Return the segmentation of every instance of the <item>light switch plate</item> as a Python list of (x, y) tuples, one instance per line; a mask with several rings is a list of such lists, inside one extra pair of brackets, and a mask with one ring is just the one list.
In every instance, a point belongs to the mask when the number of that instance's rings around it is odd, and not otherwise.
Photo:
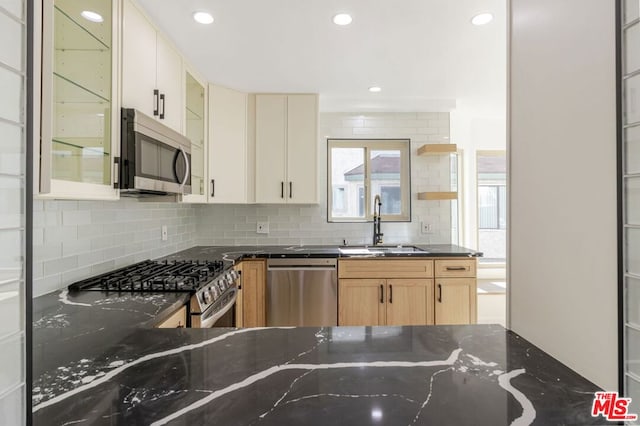
[(161, 240), (163, 241), (167, 241), (168, 237), (168, 230), (166, 225), (162, 225), (161, 230)]
[(268, 234), (269, 232), (269, 222), (257, 222), (256, 233), (263, 234)]

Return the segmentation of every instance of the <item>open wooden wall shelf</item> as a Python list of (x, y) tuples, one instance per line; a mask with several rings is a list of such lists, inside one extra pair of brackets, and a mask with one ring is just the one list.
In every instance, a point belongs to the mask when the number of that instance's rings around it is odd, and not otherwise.
[(428, 155), (436, 155), (456, 153), (457, 151), (457, 144), (424, 144), (417, 150), (417, 154), (421, 156)]
[(422, 192), (418, 193), (418, 200), (456, 200), (458, 197), (458, 193), (454, 191), (452, 192)]

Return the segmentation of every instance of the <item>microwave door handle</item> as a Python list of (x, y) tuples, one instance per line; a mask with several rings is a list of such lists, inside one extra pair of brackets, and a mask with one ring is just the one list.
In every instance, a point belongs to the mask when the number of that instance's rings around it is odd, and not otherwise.
[(188, 180), (190, 172), (190, 166), (188, 157), (185, 151), (182, 146), (180, 146), (180, 150), (183, 156), (185, 163), (186, 167), (185, 168), (185, 174), (180, 186), (184, 186)]

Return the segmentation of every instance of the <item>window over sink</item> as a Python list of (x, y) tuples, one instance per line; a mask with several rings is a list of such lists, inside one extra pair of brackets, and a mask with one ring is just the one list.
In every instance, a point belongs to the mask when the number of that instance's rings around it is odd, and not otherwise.
[(369, 221), (373, 219), (374, 197), (379, 194), (382, 203), (381, 212), (383, 221), (410, 221), (410, 139), (385, 139), (381, 140), (351, 139), (328, 139), (328, 222), (352, 222)]

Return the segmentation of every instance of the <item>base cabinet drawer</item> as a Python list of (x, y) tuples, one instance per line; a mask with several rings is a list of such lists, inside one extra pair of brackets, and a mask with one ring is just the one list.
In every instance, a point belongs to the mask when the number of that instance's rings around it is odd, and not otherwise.
[(393, 259), (345, 259), (339, 261), (338, 272), (338, 278), (433, 278), (433, 260)]
[(435, 260), (435, 277), (476, 277), (476, 267), (477, 263), (476, 259), (446, 259), (444, 260)]
[(156, 328), (182, 328), (186, 327), (187, 313), (186, 306), (182, 306), (181, 308), (164, 321), (156, 326)]

